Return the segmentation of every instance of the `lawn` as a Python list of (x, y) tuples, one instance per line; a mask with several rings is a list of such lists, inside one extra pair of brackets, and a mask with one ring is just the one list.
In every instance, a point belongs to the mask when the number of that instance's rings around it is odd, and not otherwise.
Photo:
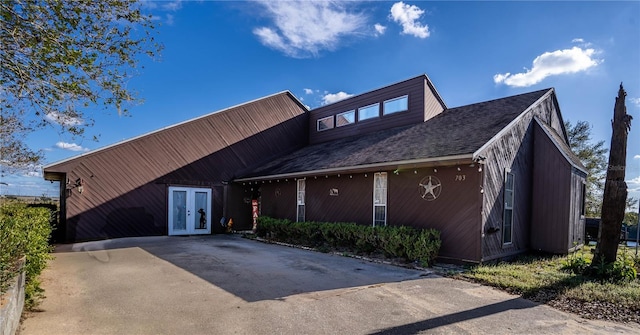
[[(563, 270), (563, 266), (579, 257), (591, 261), (593, 247), (585, 247), (575, 253), (568, 256), (552, 256), (530, 255), (522, 256), (511, 262), (503, 262), (493, 265), (483, 265), (472, 267), (461, 273), (452, 276), (459, 279), (469, 280), (496, 287), (537, 302), (548, 304), (559, 309), (578, 314), (584, 317), (594, 319), (604, 319), (619, 322), (633, 322), (640, 323), (640, 279), (616, 283), (603, 280), (598, 280), (578, 274), (574, 274)], [(635, 250), (621, 246), (618, 253), (619, 257), (627, 257), (634, 260)], [(640, 265), (640, 258), (635, 258), (636, 270)]]

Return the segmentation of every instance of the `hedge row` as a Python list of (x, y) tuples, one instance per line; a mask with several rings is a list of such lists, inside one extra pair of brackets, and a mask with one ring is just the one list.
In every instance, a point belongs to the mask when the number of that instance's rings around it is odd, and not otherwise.
[(38, 277), (46, 266), (47, 262), (51, 258), (50, 253), (49, 237), (51, 233), (50, 221), (52, 212), (45, 208), (30, 208), (21, 203), (11, 202), (0, 206), (0, 294), (5, 293), (14, 278), (21, 270), (19, 266), (19, 260), (25, 256), (25, 306), (32, 309), (44, 295)]
[(431, 265), (438, 253), (441, 243), (439, 231), (432, 229), (419, 229), (403, 226), (392, 226), (376, 227), (360, 225), (352, 223), (294, 222), (266, 217), (259, 217), (256, 234), (260, 237), (287, 243), (307, 246), (321, 250), (349, 250), (361, 254), (383, 253), (387, 258), (401, 258), (408, 262), (416, 262), (423, 266)]

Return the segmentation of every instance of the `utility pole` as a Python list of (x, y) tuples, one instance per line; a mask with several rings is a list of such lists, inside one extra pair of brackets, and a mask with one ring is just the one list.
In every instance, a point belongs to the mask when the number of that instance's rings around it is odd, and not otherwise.
[(609, 160), (605, 185), (601, 215), (601, 222), (599, 230), (597, 245), (593, 263), (596, 264), (602, 260), (606, 263), (612, 263), (616, 261), (622, 223), (624, 217), (627, 194), (627, 186), (625, 180), (626, 157), (627, 139), (632, 117), (626, 113), (625, 99), (626, 95), (621, 82), (618, 94), (616, 98), (612, 123), (613, 128), (610, 147)]

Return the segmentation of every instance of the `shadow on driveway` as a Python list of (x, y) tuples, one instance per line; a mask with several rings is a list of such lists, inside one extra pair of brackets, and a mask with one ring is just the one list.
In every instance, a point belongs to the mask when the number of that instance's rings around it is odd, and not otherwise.
[(106, 263), (113, 261), (109, 254), (118, 249), (139, 248), (153, 255), (195, 275), (208, 282), (248, 302), (279, 299), (296, 294), (370, 285), (415, 279), (428, 274), (422, 271), (372, 263), (350, 258), (269, 244), (242, 238), (236, 235), (211, 235), (209, 236), (174, 236), (127, 238), (62, 245), (56, 247), (56, 253), (67, 252), (87, 252), (99, 262)]

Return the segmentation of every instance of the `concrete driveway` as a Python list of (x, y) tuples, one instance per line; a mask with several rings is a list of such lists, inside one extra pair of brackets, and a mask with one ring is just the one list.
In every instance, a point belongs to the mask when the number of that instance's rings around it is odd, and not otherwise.
[(57, 246), (54, 260), (43, 274), (43, 283), (47, 297), (38, 311), (23, 321), (20, 335), (41, 334), (419, 334), (563, 334), (640, 333), (640, 325), (627, 325), (587, 320), (480, 285), (440, 277), (431, 273), (366, 262), (350, 258), (267, 244), (227, 235), (210, 236), (130, 238)]

